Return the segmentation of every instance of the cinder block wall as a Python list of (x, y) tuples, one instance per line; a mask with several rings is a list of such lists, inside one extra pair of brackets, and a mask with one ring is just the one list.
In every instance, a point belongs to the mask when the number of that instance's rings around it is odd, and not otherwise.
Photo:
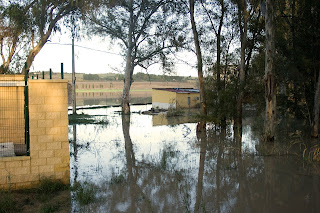
[(29, 108), (30, 130), (30, 156), (12, 157), (8, 157), (0, 158), (0, 188), (5, 189), (9, 188), (14, 189), (28, 188), (36, 186), (43, 177), (49, 177), (61, 180), (68, 185), (70, 181), (69, 152), (68, 133), (68, 109), (67, 80), (29, 80)]

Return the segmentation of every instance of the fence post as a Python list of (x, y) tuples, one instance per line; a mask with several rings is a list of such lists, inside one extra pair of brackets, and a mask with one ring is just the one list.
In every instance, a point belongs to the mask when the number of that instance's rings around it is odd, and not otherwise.
[(42, 72), (42, 76), (44, 80), (45, 79), (45, 75), (43, 70)]
[(50, 79), (52, 79), (52, 71), (51, 67), (49, 71), (50, 73)]
[(28, 105), (29, 107), (28, 94), (28, 74), (29, 70), (27, 70), (27, 63), (25, 63), (25, 86), (24, 90), (25, 96), (25, 139), (27, 156), (30, 156), (30, 143), (29, 126), (29, 110)]
[(63, 63), (61, 63), (61, 79), (64, 79), (63, 67)]

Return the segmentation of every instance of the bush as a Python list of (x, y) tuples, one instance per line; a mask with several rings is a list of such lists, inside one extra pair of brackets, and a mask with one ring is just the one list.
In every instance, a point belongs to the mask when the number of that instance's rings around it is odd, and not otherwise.
[(86, 205), (94, 202), (96, 199), (97, 187), (93, 184), (89, 184), (91, 183), (84, 182), (83, 184), (77, 183), (75, 183), (72, 190), (74, 191), (75, 195), (75, 200), (78, 201), (80, 205)]

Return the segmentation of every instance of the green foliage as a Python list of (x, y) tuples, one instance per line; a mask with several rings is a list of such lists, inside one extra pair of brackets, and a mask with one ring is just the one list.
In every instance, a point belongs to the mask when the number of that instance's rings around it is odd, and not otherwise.
[(83, 74), (83, 80), (100, 80), (100, 78), (98, 74)]
[[(166, 71), (171, 70), (173, 63), (172, 53), (178, 50), (180, 50), (184, 41), (186, 25), (180, 19), (179, 14), (173, 12), (173, 8), (178, 8), (180, 3), (165, 0), (131, 1), (126, 0), (118, 4), (114, 4), (107, 1), (102, 2), (96, 10), (87, 12), (87, 25), (89, 34), (96, 35), (106, 36), (121, 45), (124, 53), (132, 53), (130, 59), (130, 69), (125, 71), (130, 75), (131, 80), (133, 71), (136, 66), (147, 68), (155, 63), (160, 63)], [(129, 60), (126, 54), (124, 54), (125, 60)]]
[(63, 183), (59, 180), (55, 180), (51, 178), (42, 178), (39, 185), (35, 190), (35, 191), (39, 197), (40, 200), (45, 201), (46, 201), (52, 198), (52, 194), (53, 195), (61, 191), (68, 190), (69, 188), (69, 186)]
[(81, 206), (86, 205), (87, 205), (94, 202), (96, 199), (97, 187), (93, 184), (86, 182), (82, 183), (75, 183), (72, 188), (72, 190), (75, 194), (75, 199)]
[(205, 79), (206, 95), (208, 114), (207, 119), (210, 121), (214, 122), (216, 124), (221, 124), (226, 121), (224, 120), (233, 119), (235, 115), (235, 111), (237, 92), (237, 80), (233, 77), (231, 77), (229, 82), (225, 82), (225, 89), (218, 92), (216, 88), (216, 85), (213, 79), (209, 78)]
[(169, 108), (166, 114), (166, 116), (167, 118), (172, 117), (180, 116), (184, 115), (184, 111), (181, 109)]
[(60, 207), (58, 204), (45, 204), (45, 205), (41, 207), (40, 212), (41, 213), (51, 213), (59, 211)]
[(157, 81), (161, 82), (165, 81), (174, 82), (186, 82), (189, 78), (190, 77), (174, 76), (163, 75), (147, 74), (139, 72), (133, 75), (133, 79), (136, 81), (146, 81), (157, 82)]
[(69, 114), (68, 117), (69, 121), (69, 125), (78, 124), (93, 124), (106, 125), (108, 124), (108, 120), (104, 119), (97, 119), (98, 116), (90, 115), (82, 113), (83, 114)]

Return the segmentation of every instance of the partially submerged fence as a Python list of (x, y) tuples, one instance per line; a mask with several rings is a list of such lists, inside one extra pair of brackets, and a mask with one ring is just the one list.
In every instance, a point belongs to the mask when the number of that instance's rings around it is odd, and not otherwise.
[(26, 124), (28, 115), (27, 110), (28, 105), (27, 103), (28, 93), (26, 93), (27, 85), (25, 79), (23, 75), (2, 75), (0, 78), (0, 157), (7, 157), (19, 155), (28, 155), (27, 149), (28, 141), (27, 139), (28, 135), (28, 124)]

